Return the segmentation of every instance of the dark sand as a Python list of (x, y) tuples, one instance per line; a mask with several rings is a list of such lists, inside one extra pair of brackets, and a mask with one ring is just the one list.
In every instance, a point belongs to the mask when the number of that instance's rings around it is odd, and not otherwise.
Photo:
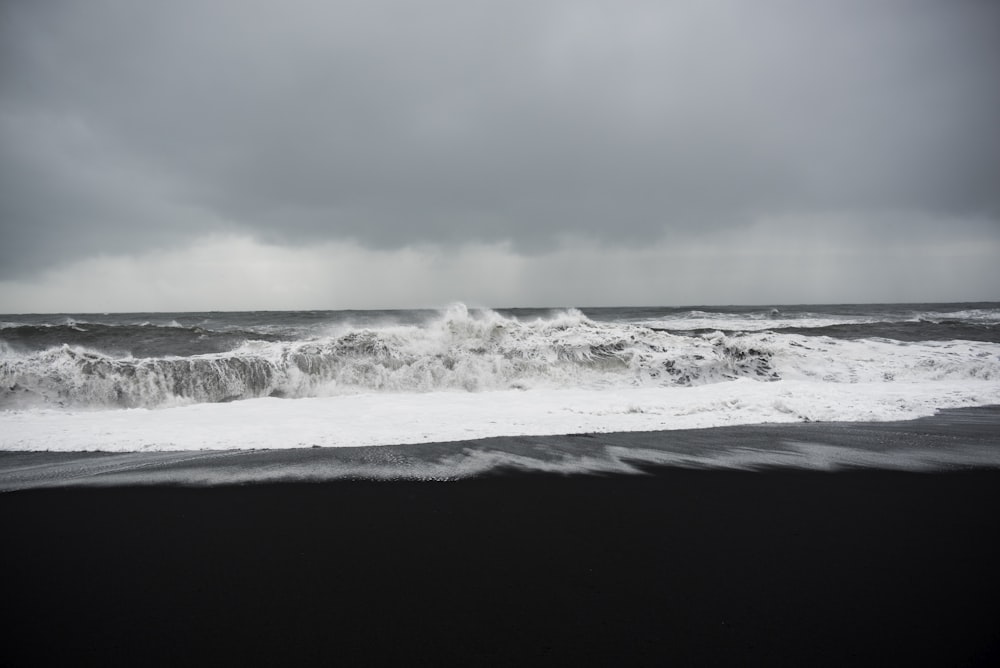
[(1000, 665), (1000, 470), (917, 473), (878, 471), (708, 471), (662, 468), (647, 476), (499, 474), (453, 482), (353, 481), (189, 488), (169, 486), (39, 489), (0, 494), (4, 628), (1, 663), (12, 665), (410, 664), (529, 665), (565, 663), (644, 665)]

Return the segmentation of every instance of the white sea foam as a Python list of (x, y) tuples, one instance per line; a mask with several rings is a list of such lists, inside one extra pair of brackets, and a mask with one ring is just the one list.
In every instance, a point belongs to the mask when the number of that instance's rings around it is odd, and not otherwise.
[(816, 383), (804, 379), (769, 382), (744, 380), (691, 387), (665, 387), (606, 390), (576, 389), (476, 392), (385, 393), (291, 400), (268, 398), (218, 404), (198, 404), (155, 410), (148, 409), (69, 411), (45, 409), (0, 412), (0, 448), (11, 450), (113, 451), (259, 448), (330, 447), (449, 441), (498, 436), (661, 430), (750, 424), (812, 421), (877, 421), (911, 419), (932, 414), (939, 409), (1000, 403), (1000, 383), (974, 379), (927, 382)]

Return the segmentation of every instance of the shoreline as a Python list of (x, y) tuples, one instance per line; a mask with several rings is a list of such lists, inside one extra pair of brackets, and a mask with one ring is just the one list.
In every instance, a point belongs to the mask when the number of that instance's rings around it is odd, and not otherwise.
[(817, 422), (751, 425), (647, 432), (622, 432), (537, 436), (496, 437), (462, 441), (360, 447), (178, 451), (174, 452), (90, 452), (0, 451), (0, 492), (51, 487), (82, 486), (182, 485), (209, 486), (236, 484), (321, 482), (348, 479), (397, 480), (452, 480), (481, 476), (506, 469), (564, 474), (635, 474), (650, 466), (687, 468), (755, 470), (780, 469), (826, 470), (857, 469), (944, 471), (972, 468), (1000, 469), (1000, 405), (941, 410), (933, 416), (895, 422)]
[(1000, 406), (942, 411), (933, 417), (894, 423), (806, 423), (660, 432), (514, 438), (407, 446), (197, 453), (0, 453), (0, 489), (0, 512), (4, 541), (0, 565), (12, 582), (4, 593), (8, 641), (0, 651), (0, 663), (133, 665), (222, 664), (406, 664), (423, 661), (522, 666), (560, 663), (826, 665), (995, 665), (1000, 656), (1000, 540)]

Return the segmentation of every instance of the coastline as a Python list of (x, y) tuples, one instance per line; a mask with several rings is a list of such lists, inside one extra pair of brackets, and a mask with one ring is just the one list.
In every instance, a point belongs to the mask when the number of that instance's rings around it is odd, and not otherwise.
[(298, 483), (352, 479), (441, 481), (469, 478), (507, 469), (565, 474), (637, 473), (650, 466), (690, 468), (757, 470), (782, 468), (811, 470), (866, 469), (922, 471), (943, 471), (970, 468), (1000, 468), (1000, 404), (938, 411), (935, 415), (910, 420), (887, 422), (822, 422), (767, 424), (644, 432), (622, 432), (485, 438), (472, 440), (361, 447), (223, 450), (193, 450), (170, 452), (92, 452), (0, 451), (0, 492), (37, 488), (75, 486), (187, 485), (202, 486), (256, 483)]
[[(959, 453), (997, 449), (999, 408), (946, 411), (932, 418), (899, 423), (778, 425), (500, 443), (420, 446), (422, 455), (392, 464), (395, 448), (292, 452), (298, 463), (326, 456), (403, 470), (457, 453), (511, 451), (556, 463), (549, 469), (496, 458), (484, 471), (446, 482), (304, 476), (288, 464), (289, 451), (247, 451), (229, 463), (254, 471), (250, 479), (196, 480), (206, 459), (99, 467), (85, 463), (122, 455), (34, 453), (37, 465), (83, 471), (71, 484), (0, 493), (0, 521), (6, 542), (0, 562), (12, 580), (5, 597), (8, 637), (1, 659), (7, 664), (285, 664), (456, 662), (520, 665), (562, 663), (828, 665), (993, 665), (999, 657), (1000, 467), (957, 462), (896, 470), (887, 465), (907, 442)], [(690, 459), (693, 449), (733, 453), (729, 440), (741, 435), (747, 452), (777, 436), (779, 441), (824, 438), (868, 459), (740, 468)], [(666, 451), (690, 457), (672, 464), (621, 456), (632, 472), (589, 469), (589, 474), (566, 475), (564, 448), (624, 448), (618, 438), (647, 440), (630, 444), (640, 453), (666, 435), (674, 439)]]

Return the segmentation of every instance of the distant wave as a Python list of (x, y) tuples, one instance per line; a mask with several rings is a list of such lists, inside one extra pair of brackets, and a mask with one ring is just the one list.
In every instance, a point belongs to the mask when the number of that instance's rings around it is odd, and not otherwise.
[[(907, 340), (925, 340), (929, 338), (960, 339), (963, 332), (980, 333), (974, 340), (997, 340), (983, 338), (982, 332), (994, 337), (1000, 329), (1000, 309), (964, 309), (953, 311), (892, 310), (883, 312), (849, 313), (838, 314), (806, 311), (787, 312), (775, 308), (748, 312), (711, 312), (696, 310), (669, 314), (653, 319), (639, 319), (634, 322), (653, 328), (676, 332), (739, 331), (793, 331), (805, 333), (824, 333), (860, 337), (871, 331), (885, 331), (903, 333)], [(926, 327), (935, 324), (937, 329)]]
[(165, 325), (147, 323), (122, 324), (83, 323), (75, 321), (63, 324), (39, 324), (7, 323), (0, 336), (9, 349), (25, 352), (37, 352), (64, 345), (82, 347), (98, 353), (114, 356), (155, 357), (169, 355), (186, 355), (224, 352), (234, 349), (248, 339), (278, 340), (276, 336), (261, 332), (234, 329), (218, 331), (196, 326), (184, 326), (174, 321)]

